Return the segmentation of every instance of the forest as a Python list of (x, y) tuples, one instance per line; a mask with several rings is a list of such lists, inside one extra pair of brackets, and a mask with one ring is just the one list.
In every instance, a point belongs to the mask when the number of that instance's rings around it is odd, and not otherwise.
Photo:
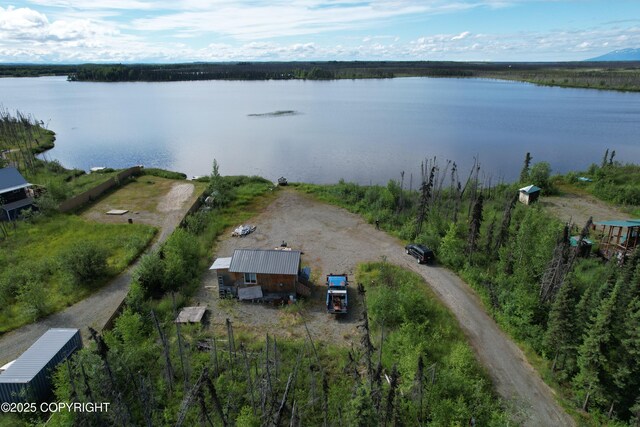
[(546, 62), (542, 63), (528, 62), (454, 62), (432, 61), (321, 61), (301, 62), (238, 62), (216, 63), (199, 62), (174, 64), (88, 64), (66, 65), (0, 65), (0, 76), (27, 77), (50, 75), (66, 75), (69, 81), (97, 81), (102, 82), (147, 81), (232, 80), (281, 80), (298, 79), (317, 80), (406, 77), (474, 77), (522, 81), (542, 85), (628, 91), (640, 91), (640, 65), (636, 62)]
[[(424, 161), (422, 177), (408, 179), (402, 173), (400, 179), (390, 181), (386, 187), (366, 187), (343, 182), (330, 186), (300, 184), (300, 189), (362, 215), (370, 222), (379, 219), (382, 228), (406, 241), (421, 242), (434, 249), (439, 262), (451, 268), (479, 292), (488, 310), (503, 328), (523, 347), (546, 381), (561, 393), (563, 405), (586, 423), (640, 424), (640, 251), (636, 250), (621, 267), (617, 262), (606, 263), (594, 254), (583, 258), (569, 242), (569, 236), (574, 235), (581, 239), (590, 233), (590, 224), (565, 224), (547, 215), (541, 206), (517, 204), (517, 189), (532, 182), (543, 187), (543, 195), (557, 192), (548, 165), (542, 162), (531, 165), (527, 154), (519, 181), (515, 184), (491, 186), (488, 179), (481, 180), (479, 163), (464, 179), (459, 179), (456, 163), (448, 161), (441, 166), (435, 158)], [(620, 164), (611, 157), (583, 173), (592, 177), (595, 195), (605, 179), (607, 189), (616, 183), (610, 178), (633, 166)]]

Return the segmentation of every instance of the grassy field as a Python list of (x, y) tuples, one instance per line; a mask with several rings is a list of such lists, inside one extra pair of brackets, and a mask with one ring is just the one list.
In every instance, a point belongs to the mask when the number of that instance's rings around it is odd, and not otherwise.
[[(93, 223), (71, 215), (57, 215), (50, 218), (41, 218), (31, 222), (18, 222), (16, 229), (10, 228), (9, 237), (1, 242), (0, 263), (0, 333), (6, 332), (33, 321), (37, 318), (60, 310), (82, 299), (127, 267), (147, 245), (154, 235), (156, 230), (152, 227), (140, 224), (113, 225)], [(89, 283), (74, 284), (63, 266), (62, 256), (77, 246), (86, 243), (93, 243), (105, 249), (107, 257), (107, 268), (104, 275)]]
[(193, 195), (201, 195), (207, 186), (205, 182), (189, 181), (178, 181), (161, 177), (148, 175), (143, 175), (128, 180), (127, 184), (119, 188), (115, 191), (109, 193), (102, 197), (95, 203), (83, 210), (83, 214), (93, 212), (103, 215), (107, 211), (111, 209), (125, 209), (136, 212), (159, 213), (158, 206), (163, 197), (170, 192), (172, 188), (177, 184), (192, 184), (194, 187)]

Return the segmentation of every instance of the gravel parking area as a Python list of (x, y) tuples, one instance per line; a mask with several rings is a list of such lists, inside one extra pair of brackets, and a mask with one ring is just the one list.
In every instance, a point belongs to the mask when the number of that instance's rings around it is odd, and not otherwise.
[[(253, 234), (240, 238), (223, 235), (217, 245), (216, 257), (230, 256), (235, 248), (274, 248), (284, 240), (290, 247), (304, 251), (302, 263), (312, 268), (312, 276), (320, 283), (315, 286), (312, 298), (303, 303), (303, 310), (307, 325), (314, 340), (345, 346), (358, 345), (357, 325), (361, 311), (360, 307), (351, 306), (351, 313), (345, 318), (334, 318), (324, 311), (324, 275), (331, 273), (346, 273), (351, 275), (352, 288), (349, 294), (351, 301), (358, 300), (353, 273), (358, 263), (383, 259), (414, 271), (423, 277), (441, 300), (453, 312), (480, 360), (489, 373), (497, 390), (522, 416), (521, 424), (531, 426), (559, 426), (574, 425), (573, 421), (554, 400), (553, 393), (527, 361), (523, 353), (499, 328), (492, 318), (488, 316), (476, 293), (456, 275), (443, 267), (418, 265), (413, 258), (405, 254), (401, 242), (368, 224), (359, 217), (339, 208), (316, 201), (291, 189), (283, 189), (272, 204), (248, 223), (258, 226)], [(302, 323), (290, 310), (228, 300), (220, 301), (218, 297), (215, 276), (209, 271), (196, 298), (199, 304), (207, 304), (211, 311), (212, 326), (222, 326), (228, 317), (237, 329), (286, 337), (304, 337), (306, 332)]]

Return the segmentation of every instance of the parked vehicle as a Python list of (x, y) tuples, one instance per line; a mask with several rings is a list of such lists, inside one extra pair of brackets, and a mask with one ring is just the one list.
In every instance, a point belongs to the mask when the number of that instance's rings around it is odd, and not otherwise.
[(424, 245), (412, 243), (405, 246), (406, 253), (414, 257), (418, 260), (418, 263), (432, 263), (435, 258), (433, 251)]
[(327, 312), (333, 314), (346, 314), (348, 307), (348, 294), (347, 290), (348, 284), (348, 276), (346, 275), (327, 275), (327, 279), (326, 283), (327, 287), (327, 296), (326, 298)]

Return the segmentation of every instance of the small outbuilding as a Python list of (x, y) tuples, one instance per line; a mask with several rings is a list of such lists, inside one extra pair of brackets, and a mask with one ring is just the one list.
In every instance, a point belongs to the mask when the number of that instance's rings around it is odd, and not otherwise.
[(593, 245), (593, 241), (585, 237), (581, 239), (579, 235), (570, 237), (570, 246), (576, 249), (579, 257), (587, 257), (590, 255)]
[(228, 270), (231, 263), (231, 257), (222, 257), (216, 259), (210, 269), (211, 270), (215, 271), (217, 282), (219, 294), (220, 298), (223, 298), (235, 296), (233, 292), (234, 282)]
[(528, 205), (535, 202), (539, 197), (541, 189), (534, 185), (530, 185), (519, 189), (519, 201), (524, 204)]
[(33, 205), (33, 199), (30, 195), (29, 190), (31, 186), (15, 167), (10, 166), (8, 167), (0, 168), (0, 220), (11, 221), (17, 219), (21, 211), (27, 209)]
[(297, 294), (310, 296), (310, 289), (301, 282), (301, 252), (296, 250), (285, 251), (270, 249), (236, 249), (232, 257), (228, 258), (218, 258), (211, 267), (216, 273), (220, 296), (231, 296), (249, 300), (264, 300), (284, 298), (295, 299)]
[(82, 347), (82, 340), (78, 329), (70, 329), (56, 328), (49, 330), (44, 334), (26, 351), (0, 374), (0, 402), (18, 403), (23, 402), (39, 402), (44, 401), (53, 395), (51, 381), (51, 376), (57, 366)]

